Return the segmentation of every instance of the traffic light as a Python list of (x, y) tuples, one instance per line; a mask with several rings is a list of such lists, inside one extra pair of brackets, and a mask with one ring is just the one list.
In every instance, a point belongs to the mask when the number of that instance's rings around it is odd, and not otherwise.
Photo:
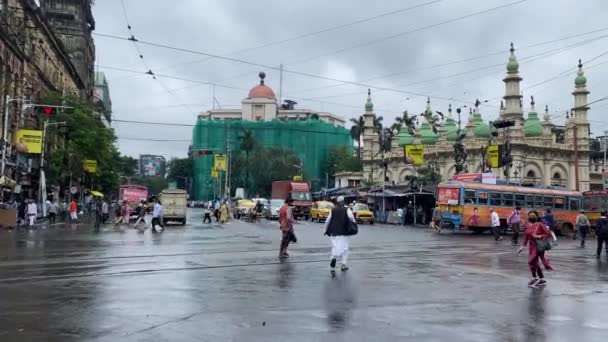
[(199, 150), (195, 155), (194, 157), (198, 159), (201, 156), (209, 155), (213, 155), (213, 151), (211, 150)]

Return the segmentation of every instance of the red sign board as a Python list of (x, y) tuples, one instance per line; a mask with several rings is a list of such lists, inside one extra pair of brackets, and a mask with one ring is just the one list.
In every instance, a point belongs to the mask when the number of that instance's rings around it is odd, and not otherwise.
[(452, 176), (452, 180), (456, 181), (469, 182), (481, 182), (482, 180), (482, 174), (480, 173), (467, 173), (463, 174), (460, 174)]
[(438, 191), (438, 195), (437, 202), (439, 203), (448, 204), (457, 203), (459, 199), (459, 193), (460, 189), (448, 188), (439, 188)]

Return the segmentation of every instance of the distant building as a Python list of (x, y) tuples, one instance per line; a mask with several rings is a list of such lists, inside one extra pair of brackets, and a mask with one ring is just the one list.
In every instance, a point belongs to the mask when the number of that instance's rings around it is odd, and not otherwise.
[(95, 47), (91, 32), (95, 29), (95, 21), (93, 17), (91, 7), (94, 0), (40, 0), (40, 5), (44, 15), (55, 34), (61, 41), (65, 50), (85, 85), (85, 97), (90, 98), (94, 95), (95, 83), (94, 65), (95, 59)]
[(139, 175), (146, 177), (164, 177), (166, 168), (166, 161), (163, 156), (153, 155), (140, 155), (139, 160)]
[(265, 75), (262, 71), (260, 74), (260, 84), (252, 88), (249, 92), (247, 97), (241, 101), (242, 107), (239, 109), (212, 109), (200, 114), (198, 118), (205, 119), (238, 120), (253, 121), (269, 121), (277, 119), (279, 120), (294, 121), (315, 118), (339, 127), (344, 127), (345, 123), (344, 119), (331, 113), (325, 112), (319, 112), (308, 109), (296, 109), (294, 101), (286, 100), (284, 104), (279, 106), (274, 91), (264, 83)]
[(108, 128), (110, 127), (111, 123), (112, 106), (112, 102), (110, 96), (109, 85), (105, 76), (104, 72), (95, 72), (95, 92), (94, 99), (98, 109), (102, 123)]

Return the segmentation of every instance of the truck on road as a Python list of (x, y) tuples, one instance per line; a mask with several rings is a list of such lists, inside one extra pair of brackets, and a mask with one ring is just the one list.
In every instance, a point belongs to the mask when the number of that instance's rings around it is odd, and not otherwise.
[(163, 223), (165, 224), (171, 221), (175, 222), (179, 222), (180, 224), (185, 225), (187, 221), (187, 198), (188, 196), (186, 191), (181, 189), (164, 189), (160, 194), (160, 198), (163, 208)]
[(272, 200), (280, 199), (285, 200), (290, 197), (293, 201), (293, 213), (296, 218), (303, 218), (307, 221), (310, 217), (310, 210), (312, 206), (312, 198), (309, 183), (298, 181), (276, 181), (272, 183)]

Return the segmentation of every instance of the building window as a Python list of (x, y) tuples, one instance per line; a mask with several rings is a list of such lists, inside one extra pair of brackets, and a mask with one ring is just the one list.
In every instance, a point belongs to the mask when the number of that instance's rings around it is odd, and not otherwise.
[(531, 171), (528, 171), (526, 177), (532, 179), (536, 178), (535, 172), (533, 170), (529, 170)]

